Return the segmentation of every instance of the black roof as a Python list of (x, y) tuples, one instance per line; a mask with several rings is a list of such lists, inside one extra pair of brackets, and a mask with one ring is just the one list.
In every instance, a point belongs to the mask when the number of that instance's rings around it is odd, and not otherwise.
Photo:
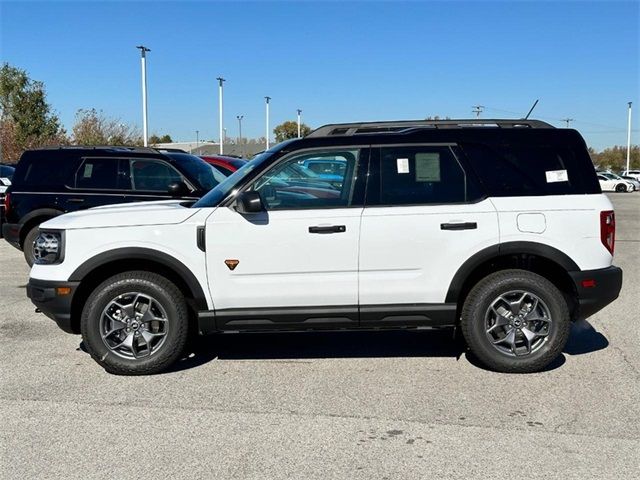
[(547, 123), (539, 120), (511, 119), (451, 119), (449, 120), (411, 120), (331, 124), (322, 126), (310, 133), (307, 137), (344, 136), (350, 136), (358, 134), (406, 133), (418, 129), (442, 129), (497, 128), (556, 128)]

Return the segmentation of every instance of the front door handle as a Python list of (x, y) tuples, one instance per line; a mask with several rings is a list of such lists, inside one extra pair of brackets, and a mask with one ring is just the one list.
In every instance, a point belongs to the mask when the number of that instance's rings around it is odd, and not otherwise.
[(477, 229), (477, 222), (454, 222), (452, 223), (442, 223), (440, 226), (442, 230), (460, 230)]
[(346, 232), (346, 225), (336, 225), (334, 226), (310, 226), (308, 229), (309, 233), (320, 234), (342, 233)]
[(69, 201), (67, 202), (72, 203), (83, 203), (85, 200), (82, 198), (71, 198), (67, 200)]

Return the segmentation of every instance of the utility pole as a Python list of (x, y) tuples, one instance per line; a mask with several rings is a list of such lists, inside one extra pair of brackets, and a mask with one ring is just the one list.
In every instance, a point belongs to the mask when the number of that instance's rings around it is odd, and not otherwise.
[(143, 136), (144, 146), (147, 147), (148, 145), (148, 123), (147, 100), (147, 91), (146, 68), (146, 53), (151, 51), (150, 49), (142, 45), (140, 45), (135, 48), (140, 49), (141, 53), (142, 86), (142, 98), (143, 120)]
[(240, 146), (240, 152), (242, 157), (244, 157), (244, 149), (242, 143), (242, 123), (243, 115), (239, 115), (235, 118), (237, 118), (239, 126), (239, 134), (238, 143)]
[(221, 156), (223, 153), (223, 146), (224, 142), (223, 131), (223, 84), (226, 80), (220, 76), (215, 79), (219, 81), (219, 137), (220, 141), (219, 152)]
[(196, 132), (196, 154), (199, 147), (199, 130), (194, 131)]
[(569, 128), (570, 122), (574, 121), (574, 119), (570, 118), (564, 118), (566, 119), (562, 119), (561, 121), (566, 122), (566, 128)]
[(265, 150), (269, 150), (269, 138), (270, 134), (269, 129), (269, 105), (271, 98), (272, 97), (266, 96), (265, 95), (266, 109), (266, 146)]
[(476, 106), (472, 106), (472, 113), (474, 113), (476, 114), (476, 118), (479, 118), (480, 116), (480, 115), (485, 107), (481, 105), (474, 105)]
[(301, 109), (297, 109), (297, 134), (298, 138), (301, 138), (301, 117), (302, 111)]
[(630, 160), (631, 138), (631, 122), (632, 106), (632, 102), (628, 102), (628, 118), (627, 141), (626, 164), (627, 175), (630, 168)]

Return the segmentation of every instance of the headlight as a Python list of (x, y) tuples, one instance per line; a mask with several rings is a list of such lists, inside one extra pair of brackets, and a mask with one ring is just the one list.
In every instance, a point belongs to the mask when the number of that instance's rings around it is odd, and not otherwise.
[(42, 231), (36, 239), (33, 246), (35, 261), (36, 264), (46, 265), (50, 264), (61, 263), (63, 259), (64, 248), (63, 241), (63, 233), (60, 231)]

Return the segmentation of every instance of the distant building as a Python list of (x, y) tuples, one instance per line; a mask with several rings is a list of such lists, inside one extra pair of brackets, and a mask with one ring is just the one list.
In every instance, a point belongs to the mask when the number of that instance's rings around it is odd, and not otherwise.
[[(219, 143), (213, 142), (193, 142), (182, 142), (162, 143), (152, 144), (151, 147), (162, 148), (171, 148), (180, 149), (195, 155), (219, 155)], [(239, 145), (234, 143), (224, 143), (224, 155), (228, 155), (233, 156), (249, 158), (264, 150), (266, 145), (264, 143), (250, 142), (243, 145)]]

